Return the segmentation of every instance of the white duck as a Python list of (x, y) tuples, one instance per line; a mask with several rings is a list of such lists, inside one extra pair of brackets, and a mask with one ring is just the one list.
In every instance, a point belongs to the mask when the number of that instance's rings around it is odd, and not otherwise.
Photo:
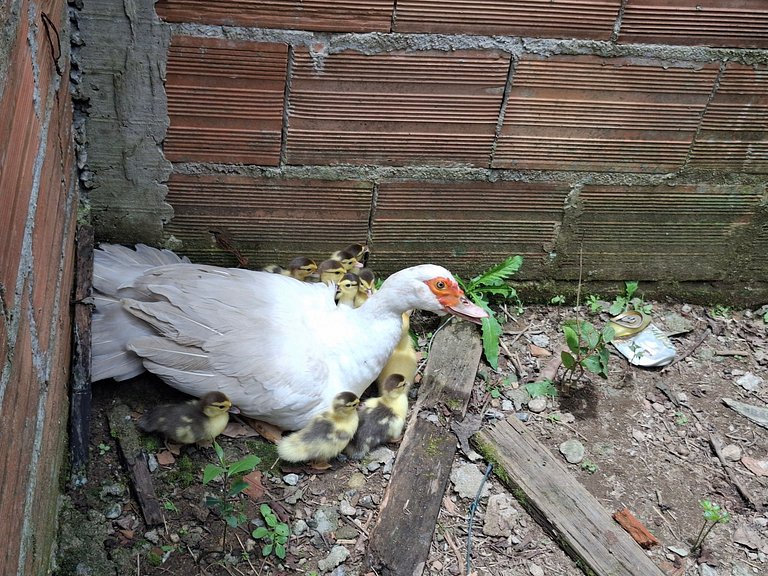
[(448, 269), (427, 263), (395, 272), (359, 309), (334, 304), (335, 285), (300, 283), (289, 277), (266, 272), (193, 264), (168, 251), (138, 245), (136, 251), (117, 245), (103, 245), (94, 252), (95, 311), (92, 328), (92, 379), (125, 380), (148, 370), (179, 390), (197, 396), (216, 389), (227, 395), (243, 414), (288, 429), (299, 429), (328, 408), (337, 394), (348, 391), (360, 396), (380, 372), (400, 338), (404, 311), (415, 308), (442, 314), (449, 313), (479, 324), (487, 313), (467, 299)]

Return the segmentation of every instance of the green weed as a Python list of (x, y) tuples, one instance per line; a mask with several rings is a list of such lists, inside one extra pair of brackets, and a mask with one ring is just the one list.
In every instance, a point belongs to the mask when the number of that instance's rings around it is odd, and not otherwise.
[(610, 356), (607, 344), (612, 341), (615, 336), (615, 330), (610, 326), (606, 326), (600, 332), (589, 322), (581, 320), (567, 320), (562, 327), (568, 349), (561, 352), (561, 358), (564, 369), (561, 380), (566, 393), (574, 382), (579, 380), (586, 371), (597, 375), (603, 378), (607, 378), (608, 363)]
[(699, 552), (704, 541), (715, 525), (720, 523), (724, 524), (730, 521), (730, 514), (722, 509), (719, 505), (708, 500), (702, 500), (699, 503), (703, 511), (704, 522), (695, 540), (691, 549), (691, 555)]
[(525, 385), (526, 390), (532, 399), (541, 396), (556, 397), (558, 393), (556, 388), (552, 382), (548, 378), (543, 380), (531, 383)]
[(625, 281), (625, 294), (618, 295), (610, 306), (608, 312), (614, 316), (619, 314), (628, 310), (633, 310), (649, 314), (652, 310), (652, 305), (645, 303), (641, 297), (635, 296), (639, 285), (638, 281)]
[(523, 261), (522, 255), (509, 258), (467, 281), (462, 280), (458, 275), (456, 279), (470, 300), (488, 312), (489, 317), (482, 319), (482, 335), (484, 355), (489, 365), (496, 371), (498, 367), (499, 341), (502, 329), (494, 311), (490, 309), (490, 301), (494, 299), (513, 300), (519, 310), (522, 310), (522, 305), (515, 289), (507, 284), (506, 280), (520, 269)]
[(286, 555), (286, 550), (285, 546), (288, 540), (290, 534), (290, 530), (287, 524), (280, 522), (274, 512), (268, 504), (261, 504), (260, 511), (266, 526), (256, 528), (252, 533), (253, 538), (264, 542), (262, 549), (262, 556), (266, 557), (273, 553), (280, 559), (284, 559)]
[(564, 295), (560, 294), (560, 295), (553, 296), (550, 300), (550, 304), (557, 305), (557, 306), (564, 305), (566, 301), (566, 297)]

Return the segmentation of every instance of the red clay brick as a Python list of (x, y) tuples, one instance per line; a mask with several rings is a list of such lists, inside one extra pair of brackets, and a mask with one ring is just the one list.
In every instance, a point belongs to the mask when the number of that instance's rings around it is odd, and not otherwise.
[(619, 36), (619, 42), (658, 43), (666, 44), (701, 45), (720, 47), (768, 48), (768, 4), (763, 0), (628, 0), (624, 10)]
[(184, 241), (184, 253), (194, 260), (235, 265), (233, 257), (216, 247), (209, 230), (223, 227), (242, 251), (250, 255), (258, 254), (248, 266), (257, 267), (273, 262), (284, 263), (299, 254), (325, 258), (331, 252), (354, 242), (365, 242), (373, 188), (370, 182), (354, 181), (298, 180), (274, 178), (254, 178), (230, 175), (212, 176), (193, 176), (173, 174), (169, 182), (169, 192), (166, 200), (174, 206), (175, 216), (165, 231)]
[(564, 200), (570, 187), (564, 183), (482, 182), (386, 181), (380, 184), (377, 199), (376, 217), (373, 223), (371, 265), (377, 271), (388, 273), (406, 266), (431, 261), (437, 263), (450, 262), (451, 271), (462, 273), (475, 273), (512, 255), (520, 254), (526, 258), (525, 272), (529, 274), (545, 260), (554, 246), (556, 230), (562, 219)]
[(159, 0), (156, 4), (157, 13), (164, 19), (171, 22), (189, 22), (267, 28), (282, 28), (317, 31), (362, 32), (389, 32), (394, 0), (356, 0), (341, 2), (330, 0), (304, 0), (300, 2), (237, 0), (225, 2), (213, 2), (202, 0)]
[(279, 161), (288, 50), (285, 44), (263, 43), (182, 36), (173, 36), (168, 57), (166, 89), (170, 122), (164, 149), (167, 158), (173, 161), (195, 161), (277, 165)]
[(499, 0), (495, 1), (459, 0), (446, 3), (442, 0), (398, 0), (394, 31), (401, 32), (442, 33), (461, 33), (487, 35), (506, 35), (530, 37), (579, 38), (606, 40), (610, 39), (619, 10), (621, 0), (595, 0), (579, 2), (555, 2), (536, 0)]
[(732, 172), (768, 173), (768, 137), (765, 130), (768, 113), (768, 78), (763, 70), (729, 62), (719, 82), (717, 91), (704, 113), (700, 131), (692, 148), (690, 164), (694, 168), (721, 170)]
[(683, 166), (718, 72), (718, 64), (703, 64), (697, 67), (671, 65), (667, 62), (630, 58), (603, 59), (591, 56), (562, 56), (546, 58), (529, 56), (518, 62), (493, 163), (497, 168), (572, 170), (666, 172), (675, 170)]
[(415, 53), (396, 52), (372, 55), (350, 51), (328, 55), (319, 67), (307, 50), (296, 50), (291, 88), (287, 145), (287, 163), (292, 164), (368, 164), (401, 165), (424, 164), (447, 166), (460, 165), (488, 166), (500, 105), (509, 65), (509, 55), (492, 51), (423, 52)]
[[(16, 345), (13, 355), (11, 375), (0, 408), (0, 418), (3, 422), (3, 429), (13, 433), (3, 433), (3, 440), (0, 444), (0, 517), (4, 519), (0, 524), (0, 540), (4, 543), (0, 555), (0, 568), (4, 566), (3, 573), (16, 573), (27, 482), (30, 472), (29, 467), (37, 415), (37, 402), (39, 395), (40, 384), (37, 380), (32, 362), (30, 331), (27, 314), (28, 308), (24, 302), (21, 308), (21, 317)], [(26, 289), (22, 296), (25, 303), (28, 297)]]

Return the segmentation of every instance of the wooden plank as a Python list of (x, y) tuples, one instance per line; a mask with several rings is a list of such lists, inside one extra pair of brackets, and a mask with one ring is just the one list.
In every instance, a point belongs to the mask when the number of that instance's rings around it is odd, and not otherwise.
[(132, 421), (129, 408), (123, 404), (118, 404), (110, 411), (108, 418), (111, 436), (116, 439), (123, 462), (129, 474), (134, 492), (143, 514), (146, 524), (150, 526), (163, 523), (163, 514), (155, 492), (148, 466), (147, 454), (140, 445), (138, 433)]
[(71, 481), (73, 485), (78, 486), (85, 484), (90, 434), (91, 407), (91, 301), (94, 239), (92, 226), (82, 225), (78, 227), (76, 238), (76, 267), (75, 276), (71, 382), (70, 389), (70, 439)]
[(664, 576), (664, 574), (622, 528), (614, 522), (610, 515), (602, 506), (570, 473), (560, 459), (556, 459), (525, 427), (517, 418), (513, 416), (475, 434), (471, 439), (478, 451), (494, 464), (494, 472), (513, 493), (534, 518), (580, 565), (598, 576)]
[[(465, 322), (454, 321), (435, 335), (419, 393), (419, 398), (412, 412), (393, 470), (391, 479), (384, 496), (377, 521), (370, 533), (366, 562), (381, 576), (421, 575), (424, 569), (443, 497), (456, 451), (457, 440), (450, 428), (451, 422), (461, 420), (465, 414), (482, 350), (482, 345), (477, 327)], [(437, 423), (426, 418), (430, 413), (437, 416)]]

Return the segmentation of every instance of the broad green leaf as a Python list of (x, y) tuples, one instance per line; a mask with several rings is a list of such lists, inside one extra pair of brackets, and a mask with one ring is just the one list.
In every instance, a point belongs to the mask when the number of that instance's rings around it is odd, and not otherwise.
[(284, 544), (287, 542), (288, 538), (288, 536), (276, 536), (275, 538), (275, 542), (279, 544)]
[(492, 313), (488, 318), (483, 318), (481, 327), (482, 329), (482, 338), (485, 357), (491, 367), (495, 370), (498, 368), (499, 346), (499, 338), (503, 330), (495, 317)]
[(275, 528), (275, 534), (279, 535), (280, 536), (289, 536), (290, 532), (290, 530), (288, 526), (284, 523), (279, 523)]
[(604, 343), (609, 343), (613, 341), (616, 335), (615, 330), (611, 325), (606, 325), (602, 330), (601, 335), (602, 333), (602, 338)]
[(603, 371), (599, 356), (596, 354), (592, 354), (583, 359), (581, 363), (584, 367), (586, 369), (590, 372), (597, 375), (601, 374)]
[(590, 350), (595, 349), (598, 345), (600, 341), (600, 335), (594, 328), (591, 324), (587, 324), (584, 330), (586, 344)]
[(266, 544), (262, 549), (262, 554), (264, 557), (268, 556), (272, 552), (273, 546), (270, 542), (270, 544)]
[(244, 480), (239, 480), (233, 484), (227, 493), (227, 497), (233, 497), (240, 493), (248, 487), (248, 485)]
[(273, 512), (270, 506), (264, 503), (262, 503), (259, 509), (262, 516), (273, 514)]
[(623, 296), (618, 296), (614, 301), (609, 308), (609, 314), (613, 315), (617, 315), (625, 310), (627, 305), (627, 301)]
[(210, 463), (205, 466), (203, 477), (203, 481), (204, 485), (208, 483), (212, 480), (224, 474), (225, 474), (226, 470), (219, 466)]
[(563, 331), (568, 347), (574, 354), (578, 355), (579, 351), (579, 337), (575, 330), (570, 326), (564, 323), (563, 327)]
[(600, 361), (602, 368), (602, 372), (607, 375), (607, 371), (610, 357), (610, 353), (608, 349), (604, 346), (598, 351)]
[(277, 543), (275, 546), (275, 554), (278, 558), (283, 559), (286, 557), (286, 552), (285, 547), (282, 543)]
[(626, 295), (626, 299), (629, 301), (637, 290), (639, 285), (638, 281), (625, 281)]
[(252, 533), (253, 538), (257, 540), (259, 540), (263, 538), (269, 534), (268, 528), (264, 527), (257, 527)]
[(250, 455), (234, 463), (229, 467), (228, 473), (231, 477), (239, 473), (252, 471), (261, 461), (259, 457), (255, 455)]
[(476, 291), (485, 294), (507, 297), (509, 297), (513, 292), (512, 288), (508, 286), (503, 286), (495, 287), (491, 287), (477, 288)]
[(570, 353), (566, 351), (561, 351), (561, 360), (564, 367), (568, 370), (573, 369), (577, 364), (576, 360)]
[(264, 516), (264, 519), (266, 523), (269, 527), (273, 528), (277, 525), (278, 521), (275, 515), (271, 514), (269, 515)]
[(223, 501), (219, 498), (212, 496), (206, 496), (205, 501), (206, 506), (210, 507), (211, 508), (215, 508), (220, 507), (221, 504), (223, 504)]
[(525, 385), (526, 390), (532, 398), (543, 396), (550, 396), (554, 398), (557, 394), (557, 390), (550, 380), (545, 379), (541, 381), (530, 383)]
[(238, 518), (236, 515), (230, 515), (225, 518), (226, 522), (230, 527), (235, 528), (239, 525)]
[(224, 465), (225, 459), (224, 452), (221, 446), (215, 441), (213, 443), (214, 449), (221, 464)]

